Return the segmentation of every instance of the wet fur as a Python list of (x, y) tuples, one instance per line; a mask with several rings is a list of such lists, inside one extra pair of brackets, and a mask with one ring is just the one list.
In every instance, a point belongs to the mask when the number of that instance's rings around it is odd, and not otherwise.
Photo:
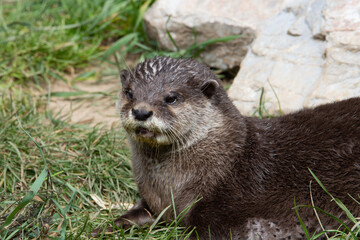
[[(304, 239), (305, 235), (299, 225), (294, 208), (294, 197), (298, 205), (311, 205), (309, 186), (310, 182), (315, 205), (338, 216), (343, 215), (339, 209), (313, 179), (308, 169), (311, 169), (333, 195), (343, 201), (356, 217), (359, 215), (359, 207), (348, 195), (357, 196), (360, 192), (360, 98), (355, 98), (304, 110), (277, 118), (263, 120), (242, 116), (230, 101), (214, 74), (207, 68), (194, 60), (157, 57), (140, 64), (131, 71), (122, 71), (122, 83), (124, 89), (132, 89), (136, 100), (130, 101), (120, 92), (119, 108), (122, 121), (129, 134), (135, 180), (138, 186), (141, 198), (137, 206), (115, 221), (116, 224), (125, 226), (128, 219), (138, 224), (143, 224), (150, 221), (152, 215), (156, 216), (166, 207), (171, 205), (171, 191), (172, 191), (177, 212), (181, 212), (199, 196), (201, 200), (194, 205), (183, 221), (183, 225), (196, 227), (201, 239), (209, 239), (209, 228), (212, 239), (229, 239), (231, 231), (233, 239)], [(141, 102), (147, 103), (154, 112), (151, 128), (159, 126), (168, 138), (163, 144), (158, 144), (154, 141), (142, 141), (132, 135), (131, 124), (138, 124), (133, 121), (129, 110)], [(309, 208), (299, 208), (300, 215), (311, 232), (321, 231), (313, 210)], [(177, 106), (166, 106), (163, 102), (164, 96), (171, 91), (178, 91), (183, 99)], [(323, 214), (319, 214), (325, 228), (339, 226)], [(169, 209), (163, 219), (170, 222), (173, 218), (173, 212)]]

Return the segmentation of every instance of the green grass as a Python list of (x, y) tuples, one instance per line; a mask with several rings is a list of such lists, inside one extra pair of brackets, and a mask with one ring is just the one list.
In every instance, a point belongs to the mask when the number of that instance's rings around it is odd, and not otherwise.
[(172, 52), (160, 50), (156, 42), (150, 41), (144, 31), (143, 16), (147, 9), (155, 0), (96, 0), (89, 1), (83, 0), (45, 0), (14, 0), (14, 1), (0, 1), (0, 77), (3, 81), (2, 85), (12, 85), (16, 83), (36, 82), (38, 85), (50, 79), (59, 79), (65, 81), (64, 75), (89, 66), (89, 64), (100, 65), (103, 60), (115, 65), (108, 58), (115, 53), (120, 51), (123, 56), (129, 53), (139, 54), (139, 60), (158, 55), (166, 55), (175, 57), (184, 56), (197, 56), (207, 45), (231, 40), (240, 36), (233, 36), (211, 40), (200, 43), (194, 42), (189, 49)]
[[(152, 1), (138, 0), (94, 0), (90, 1), (82, 0), (49, 0), (45, 1), (37, 0), (19, 0), (15, 1), (0, 1), (0, 77), (6, 83), (19, 82), (23, 83), (29, 80), (39, 83), (52, 77), (63, 74), (77, 68), (85, 67), (90, 62), (110, 55), (113, 51), (121, 49), (124, 45), (135, 39), (145, 40), (146, 36), (143, 31), (142, 16), (147, 7)], [(133, 33), (127, 41), (117, 42), (123, 37)], [(127, 45), (128, 50), (134, 45)]]
[[(45, 167), (49, 166), (49, 172), (46, 180), (38, 191), (37, 198), (20, 211), (17, 217), (6, 230), (0, 233), (1, 239), (5, 239), (14, 233), (23, 239), (34, 238), (45, 231), (58, 237), (66, 232), (57, 232), (58, 228), (69, 231), (74, 234), (80, 232), (82, 228), (88, 229), (92, 228), (92, 218), (99, 212), (99, 208), (92, 199), (90, 194), (95, 194), (105, 201), (132, 203), (136, 196), (136, 187), (132, 178), (129, 162), (129, 152), (124, 140), (124, 135), (120, 129), (114, 129), (106, 130), (99, 127), (91, 128), (84, 126), (73, 126), (59, 120), (48, 112), (44, 112), (46, 101), (37, 99), (25, 93), (15, 93), (11, 95), (3, 92), (1, 97), (0, 122), (1, 133), (0, 138), (1, 159), (0, 188), (0, 209), (1, 223), (13, 211), (26, 192)], [(39, 145), (44, 155), (43, 159), (40, 151), (24, 130), (26, 130)], [(101, 217), (97, 217), (95, 221), (104, 221)], [(110, 214), (119, 214), (120, 209)]]
[[(354, 217), (352, 213), (348, 209), (341, 201), (333, 196), (326, 188), (322, 183), (320, 179), (318, 179), (314, 173), (309, 169), (309, 170), (313, 177), (323, 190), (331, 199), (333, 201), (334, 207), (339, 207), (347, 218), (346, 222), (344, 222), (344, 218), (340, 219), (338, 217), (331, 214), (314, 205), (313, 199), (311, 197), (312, 205), (297, 205), (294, 198), (294, 208), (297, 216), (299, 220), (301, 226), (305, 234), (307, 239), (312, 240), (325, 237), (328, 239), (345, 240), (355, 240), (359, 239), (360, 235), (360, 222), (359, 218)], [(301, 208), (309, 208), (313, 209), (317, 217), (322, 230), (321, 232), (314, 233), (310, 233), (304, 223), (298, 211)], [(329, 217), (338, 223), (339, 227), (336, 229), (326, 229), (324, 228), (320, 219), (317, 213), (321, 213)], [(358, 204), (360, 204), (357, 200), (353, 198), (354, 201)], [(310, 185), (310, 195), (312, 194), (311, 189), (311, 182)]]
[[(93, 128), (85, 125), (72, 125), (63, 121), (46, 109), (47, 99), (33, 97), (31, 93), (20, 91), (1, 91), (0, 106), (0, 153), (1, 157), (0, 186), (0, 239), (30, 239), (45, 236), (55, 239), (84, 239), (89, 237), (92, 230), (99, 227), (104, 227), (108, 225), (138, 199), (137, 190), (132, 175), (129, 162), (129, 152), (122, 129), (118, 128), (109, 129), (99, 126)], [(167, 225), (159, 224), (159, 219), (149, 227), (133, 228), (125, 232), (121, 230), (107, 238), (113, 239), (143, 239), (151, 237), (158, 239), (173, 239), (177, 237), (185, 240), (192, 230), (179, 227), (179, 221), (186, 213), (181, 213), (176, 221)], [(122, 203), (117, 209), (101, 210), (91, 195), (96, 195), (106, 203), (116, 204)]]
[[(106, 62), (117, 67), (118, 63), (108, 59), (114, 54), (136, 53), (140, 59), (154, 55), (183, 55), (209, 44), (194, 44), (193, 48), (179, 53), (170, 53), (159, 50), (156, 44), (148, 40), (144, 32), (142, 17), (146, 9), (153, 1), (137, 0), (108, 1), (103, 0), (85, 1), (87, 0), (41, 1), (0, 1), (0, 103), (0, 239), (31, 239), (45, 237), (52, 239), (87, 239), (92, 229), (109, 224), (132, 204), (138, 197), (129, 162), (129, 152), (122, 129), (118, 128), (109, 129), (101, 126), (91, 127), (84, 125), (73, 125), (63, 121), (63, 117), (51, 112), (47, 107), (48, 97), (79, 98), (88, 98), (92, 95), (81, 91), (69, 93), (58, 92), (39, 97), (28, 87), (28, 83), (35, 83), (38, 91), (47, 81), (56, 80), (68, 82), (76, 89), (76, 82), (99, 77), (94, 70), (82, 72), (86, 68)], [(158, 224), (159, 219), (149, 228), (133, 228), (126, 232), (120, 231), (109, 238), (145, 239), (151, 237), (161, 239), (186, 238), (192, 230), (179, 228), (177, 220), (168, 225)], [(108, 204), (125, 203), (117, 208), (102, 211), (93, 199), (95, 195)], [(72, 72), (76, 72), (76, 77), (71, 79), (65, 78)], [(112, 92), (104, 94), (110, 98), (116, 98)], [(117, 70), (111, 72), (117, 78)]]

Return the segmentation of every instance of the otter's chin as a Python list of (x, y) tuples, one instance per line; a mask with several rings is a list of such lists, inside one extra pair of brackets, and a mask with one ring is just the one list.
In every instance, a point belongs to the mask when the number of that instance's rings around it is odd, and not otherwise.
[(169, 145), (173, 144), (173, 141), (170, 139), (169, 138), (167, 135), (163, 134), (159, 134), (158, 136), (157, 134), (156, 141), (158, 145)]
[(132, 138), (136, 141), (140, 143), (145, 143), (151, 145), (168, 145), (172, 144), (172, 142), (168, 137), (166, 134), (164, 134), (154, 131), (148, 129), (143, 127), (139, 127), (135, 129), (126, 129), (130, 137)]

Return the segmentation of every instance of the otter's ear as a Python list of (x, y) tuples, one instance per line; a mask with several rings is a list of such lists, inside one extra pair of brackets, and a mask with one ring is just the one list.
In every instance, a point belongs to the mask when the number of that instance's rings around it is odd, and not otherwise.
[(218, 87), (219, 87), (219, 83), (215, 80), (209, 80), (205, 82), (204, 82), (201, 87), (201, 90), (204, 94), (206, 96), (209, 98), (213, 96), (216, 92)]
[(123, 70), (120, 72), (120, 76), (121, 82), (123, 86), (128, 84), (129, 83), (130, 75), (129, 71), (125, 70)]

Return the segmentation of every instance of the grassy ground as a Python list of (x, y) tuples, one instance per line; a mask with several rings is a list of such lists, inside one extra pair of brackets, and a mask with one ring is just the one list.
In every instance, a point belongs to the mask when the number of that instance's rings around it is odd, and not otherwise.
[(141, 16), (146, 7), (151, 1), (112, 1), (96, 0), (92, 1), (76, 0), (52, 1), (19, 0), (0, 3), (0, 51), (0, 77), (7, 83), (33, 81), (37, 83), (52, 78), (60, 78), (66, 73), (85, 66), (92, 61), (107, 57), (117, 50), (123, 47), (123, 52), (129, 50), (136, 51), (134, 44), (145, 41), (142, 31)]
[[(122, 129), (113, 129), (107, 130), (100, 127), (75, 126), (59, 120), (46, 111), (46, 101), (35, 98), (30, 94), (21, 92), (11, 94), (3, 93), (1, 97), (0, 120), (1, 170), (0, 177), (0, 224), (8, 225), (0, 233), (1, 239), (36, 239), (40, 237), (47, 237), (57, 239), (87, 239), (92, 229), (109, 223), (127, 209), (138, 198), (129, 163), (129, 153)], [(166, 226), (154, 226), (150, 228), (138, 229), (114, 234), (112, 238), (144, 239), (151, 236), (160, 239), (170, 239), (183, 231), (174, 224)], [(107, 205), (119, 205), (112, 210), (100, 210), (100, 203)], [(26, 200), (31, 190), (35, 196), (33, 200)], [(16, 217), (11, 214), (18, 211)]]
[[(221, 41), (227, 41), (239, 36), (216, 39), (201, 43), (195, 43), (189, 49), (176, 52), (169, 52), (160, 50), (156, 43), (149, 40), (145, 33), (142, 18), (146, 10), (154, 0), (95, 0), (91, 1), (79, 0), (50, 0), (46, 1), (38, 0), (15, 0), (0, 2), (0, 78), (4, 81), (0, 84), (7, 86), (17, 83), (25, 83), (30, 80), (40, 84), (53, 78), (65, 81), (64, 75), (85, 67), (90, 63), (99, 64), (101, 60), (106, 61), (116, 66), (116, 62), (107, 61), (115, 52), (120, 52), (124, 56), (128, 53), (138, 54), (139, 60), (157, 55), (186, 56), (195, 56), (208, 45)], [(73, 82), (80, 81), (93, 76), (95, 72), (87, 72), (70, 81)]]
[[(136, 196), (136, 188), (132, 179), (128, 158), (129, 154), (121, 130), (104, 131), (99, 128), (86, 128), (86, 126), (75, 126), (56, 120), (56, 116), (52, 116), (44, 110), (44, 102), (26, 93), (16, 93), (11, 95), (4, 93), (2, 95), (0, 115), (1, 119), (1, 162), (0, 187), (1, 191), (0, 204), (0, 213), (2, 223), (21, 201), (25, 193), (39, 176), (43, 169), (48, 168), (47, 179), (41, 184), (41, 188), (37, 190), (36, 198), (27, 205), (13, 220), (6, 230), (1, 232), (2, 239), (11, 239), (15, 236), (25, 239), (32, 239), (43, 234), (55, 237), (65, 236), (65, 229), (70, 234), (80, 234), (83, 228), (91, 228), (91, 219), (100, 210), (92, 199), (90, 194), (95, 194), (107, 201), (130, 203)], [(96, 221), (105, 221), (100, 216)], [(34, 141), (27, 135), (25, 130), (31, 135)], [(35, 140), (41, 149), (36, 148)], [(43, 158), (40, 150), (43, 152)]]
[[(118, 78), (117, 68), (125, 66), (121, 57), (130, 54), (139, 60), (156, 55), (186, 56), (197, 53), (210, 43), (228, 39), (223, 39), (193, 45), (190, 49), (174, 53), (158, 50), (156, 43), (149, 41), (144, 33), (142, 16), (153, 0), (96, 0), (92, 1), (80, 0), (47, 0), (15, 0), (0, 2), (0, 154), (0, 239), (84, 239), (89, 238), (91, 230), (109, 223), (132, 205), (138, 198), (129, 163), (129, 151), (121, 128), (115, 127), (110, 129), (100, 124), (94, 127), (73, 124), (64, 120), (57, 112), (49, 108), (50, 99), (55, 97), (88, 99), (93, 97), (77, 88), (77, 83), (91, 79), (98, 82), (105, 81), (109, 77)], [(178, 227), (176, 221), (168, 226), (156, 223), (149, 228), (135, 228), (125, 233), (121, 231), (109, 238), (146, 239), (144, 238), (172, 239), (178, 235), (185, 239), (189, 231)], [(46, 88), (56, 81), (61, 81), (72, 86), (75, 91), (70, 93), (46, 93)], [(112, 66), (112, 71), (104, 71), (103, 65)], [(116, 53), (121, 61), (109, 60)], [(117, 98), (112, 91), (107, 97), (111, 99)]]
[[(136, 186), (133, 180), (129, 162), (129, 152), (122, 129), (116, 126), (109, 129), (100, 124), (94, 127), (83, 124), (77, 125), (64, 120), (59, 114), (48, 107), (51, 98), (58, 97), (68, 98), (77, 97), (90, 99), (92, 95), (87, 94), (76, 88), (76, 83), (92, 79), (98, 82), (105, 81), (109, 77), (117, 78), (119, 63), (109, 60), (115, 54), (136, 56), (136, 60), (157, 55), (186, 56), (197, 54), (206, 46), (217, 41), (225, 41), (233, 38), (220, 39), (194, 45), (188, 49), (173, 53), (159, 50), (158, 46), (147, 38), (143, 29), (142, 16), (153, 0), (46, 0), (10, 0), (0, 2), (0, 178), (0, 239), (87, 239), (92, 229), (108, 224), (132, 205), (138, 198)], [(148, 228), (133, 228), (126, 232), (121, 231), (107, 238), (114, 239), (170, 239), (179, 238), (186, 239), (191, 230), (178, 227), (176, 222), (167, 225), (155, 223)], [(74, 87), (75, 92), (67, 93), (47, 94), (46, 90), (49, 82), (62, 81)], [(103, 71), (102, 65), (113, 66), (110, 72)], [(117, 97), (111, 92), (107, 97), (113, 99)], [(259, 115), (263, 116), (262, 104), (259, 108)]]
[[(0, 146), (0, 168), (0, 239), (87, 239), (93, 228), (109, 223), (133, 204), (138, 198), (129, 163), (129, 151), (121, 128), (106, 128), (101, 125), (90, 127), (86, 125), (75, 125), (62, 120), (57, 113), (50, 110), (47, 106), (51, 96), (46, 94), (39, 97), (38, 91), (43, 91), (48, 82), (63, 81), (75, 87), (76, 83), (92, 78), (102, 82), (106, 77), (101, 72), (86, 69), (100, 64), (117, 65), (107, 59), (116, 51), (137, 53), (139, 56), (156, 52), (156, 46), (148, 41), (143, 31), (142, 15), (152, 1), (107, 1), (103, 0), (27, 1), (18, 1), (0, 2)], [(178, 233), (174, 226), (154, 226), (150, 229), (133, 229), (126, 233), (127, 238), (140, 239), (151, 236), (173, 236)], [(121, 238), (125, 233), (113, 235), (113, 238)], [(101, 210), (102, 203), (110, 210)], [(61, 97), (74, 97), (72, 93)], [(146, 46), (147, 50), (142, 50)]]

